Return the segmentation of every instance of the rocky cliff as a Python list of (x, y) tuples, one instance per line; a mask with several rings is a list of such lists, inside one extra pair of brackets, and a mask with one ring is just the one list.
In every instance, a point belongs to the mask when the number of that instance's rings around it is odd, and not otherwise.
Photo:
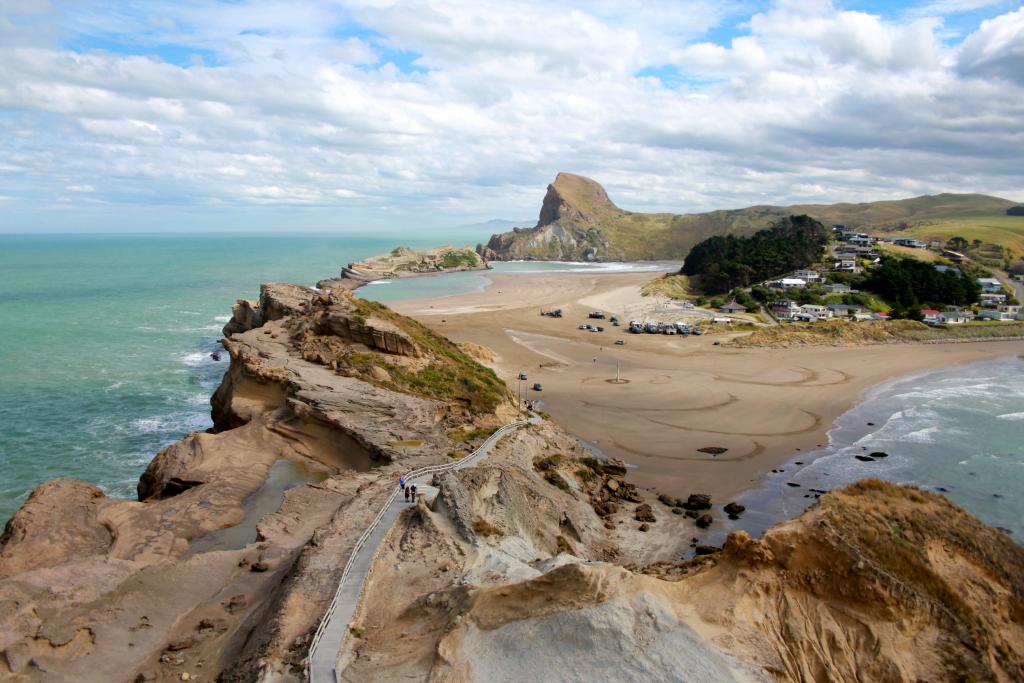
[[(721, 549), (697, 544), (702, 529), (739, 510), (696, 493), (681, 501), (630, 484), (624, 462), (595, 459), (579, 441), (548, 421), (512, 433), (478, 466), (437, 477), (438, 499), (404, 512), (380, 548), (343, 656), (344, 681), (680, 680), (709, 681), (1024, 680), (1024, 549), (935, 494), (870, 480), (823, 496), (815, 506), (756, 540), (738, 532)], [(0, 540), (0, 676), (6, 680), (138, 680), (301, 681), (310, 638), (331, 600), (351, 548), (392, 490), (400, 471), (461, 456), (513, 415), (503, 383), (462, 349), (414, 320), (353, 296), (347, 289), (267, 284), (257, 301), (238, 303), (226, 347), (232, 361), (213, 399), (214, 430), (191, 434), (157, 454), (139, 481), (138, 500), (113, 499), (89, 483), (61, 478), (39, 486), (9, 522)]]
[(613, 204), (601, 184), (582, 176), (560, 172), (547, 189), (536, 226), (532, 228), (515, 228), (511, 231), (493, 235), (486, 246), (478, 245), (477, 252), (489, 260), (508, 260), (531, 259), (593, 261), (619, 257), (620, 253), (619, 245), (612, 245), (609, 231), (629, 214)]
[(299, 673), (310, 635), (330, 601), (349, 549), (393, 487), (399, 472), (421, 465), (447, 461), (450, 453), (461, 453), (510, 417), (504, 386), (494, 375), (446, 339), (380, 305), (360, 301), (345, 289), (319, 291), (291, 285), (264, 284), (258, 301), (237, 303), (224, 343), (232, 362), (212, 400), (215, 429), (189, 435), (156, 455), (138, 482), (138, 500), (113, 499), (86, 482), (63, 479), (40, 485), (8, 523), (0, 542), (0, 678), (7, 680), (184, 680), (255, 680), (264, 676), (293, 678)]
[(342, 269), (340, 281), (350, 288), (375, 280), (400, 278), (422, 275), (475, 270), (483, 270), (489, 268), (485, 258), (469, 247), (455, 247), (448, 245), (426, 250), (414, 250), (407, 247), (398, 247), (387, 253), (372, 257), (363, 261), (350, 263)]
[[(1003, 533), (986, 527), (944, 498), (909, 487), (869, 481), (825, 495), (815, 507), (753, 540), (744, 531), (731, 535), (723, 549), (703, 548), (706, 554), (689, 561), (651, 561), (658, 553), (636, 551), (656, 545), (665, 555), (677, 552), (688, 530), (655, 501), (650, 528), (658, 537), (638, 533), (632, 505), (607, 517), (603, 528), (581, 502), (595, 494), (584, 466), (559, 467), (562, 485), (538, 477), (509, 451), (504, 462), (459, 476), (459, 513), (472, 521), (473, 534), (451, 532), (452, 507), (416, 510), (395, 531), (378, 564), (384, 568), (410, 544), (426, 554), (402, 565), (402, 599), (388, 610), (385, 596), (399, 578), (385, 572), (371, 587), (344, 680), (415, 678), (436, 682), (546, 680), (687, 681), (1018, 681), (1024, 679), (1024, 550)], [(519, 517), (532, 509), (534, 521), (525, 529)], [(516, 492), (523, 487), (533, 492), (533, 500)]]
[(828, 225), (839, 224), (880, 232), (905, 232), (912, 227), (914, 236), (927, 237), (932, 226), (944, 220), (1003, 216), (1015, 203), (1004, 199), (973, 194), (944, 194), (900, 200), (855, 204), (773, 206), (761, 205), (738, 209), (685, 214), (629, 212), (616, 206), (599, 183), (578, 175), (559, 173), (545, 194), (537, 224), (493, 235), (487, 244), (477, 244), (477, 252), (489, 260), (518, 260), (522, 259), (591, 261), (598, 260), (683, 260), (694, 245), (714, 235), (748, 236), (786, 216), (807, 214)]

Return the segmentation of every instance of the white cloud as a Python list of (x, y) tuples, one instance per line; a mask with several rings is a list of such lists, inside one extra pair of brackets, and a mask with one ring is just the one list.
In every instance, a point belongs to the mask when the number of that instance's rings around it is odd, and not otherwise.
[[(497, 216), (533, 214), (546, 184), (559, 169), (587, 173), (602, 181), (620, 203), (635, 209), (703, 210), (763, 202), (866, 200), (948, 190), (1013, 194), (1024, 186), (1024, 171), (1008, 151), (1024, 147), (1021, 69), (1023, 9), (985, 22), (958, 47), (944, 44), (937, 19), (892, 20), (818, 1), (783, 1), (750, 17), (735, 13), (741, 5), (705, 2), (616, 3), (347, 0), (330, 5), (321, 2), (208, 4), (149, 0), (132, 13), (89, 4), (38, 15), (32, 39), (0, 44), (0, 123), (19, 135), (0, 135), (0, 178), (26, 217), (37, 204), (64, 202), (86, 211), (85, 195), (114, 204), (225, 212), (293, 206), (330, 215), (337, 225), (409, 220), (444, 225)], [(705, 39), (708, 29), (741, 19), (744, 27), (725, 46)], [(74, 50), (61, 46), (53, 36), (71, 32), (87, 45)], [(25, 14), (0, 18), (23, 30)]]

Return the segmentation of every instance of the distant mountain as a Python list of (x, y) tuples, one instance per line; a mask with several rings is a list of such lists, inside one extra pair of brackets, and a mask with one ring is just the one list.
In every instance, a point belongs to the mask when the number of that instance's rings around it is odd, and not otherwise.
[(683, 259), (695, 244), (711, 236), (732, 234), (747, 236), (785, 216), (807, 214), (828, 225), (843, 224), (849, 227), (889, 231), (928, 221), (942, 221), (1000, 216), (1005, 219), (1007, 210), (1018, 203), (1000, 198), (976, 194), (942, 194), (902, 200), (852, 204), (772, 206), (765, 205), (695, 214), (637, 213), (624, 210), (615, 205), (600, 184), (589, 178), (568, 173), (560, 173), (547, 189), (536, 226), (494, 233), (486, 245), (478, 245), (477, 251), (490, 260), (536, 259), (541, 260), (636, 260)]

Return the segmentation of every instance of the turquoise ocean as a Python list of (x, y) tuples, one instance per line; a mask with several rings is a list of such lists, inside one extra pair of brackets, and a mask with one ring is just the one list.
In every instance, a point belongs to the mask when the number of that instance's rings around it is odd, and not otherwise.
[[(111, 495), (133, 497), (138, 477), (156, 452), (188, 433), (210, 427), (209, 399), (227, 367), (226, 353), (219, 362), (211, 357), (236, 298), (257, 298), (261, 281), (283, 281), (308, 284), (336, 275), (345, 263), (389, 250), (399, 242), (395, 235), (180, 235), (0, 236), (0, 523), (10, 516), (38, 483), (57, 477), (75, 477), (96, 483)], [(830, 447), (817, 454), (803, 454), (744, 498), (752, 512), (736, 523), (754, 531), (804, 508), (809, 488), (829, 488), (869, 475), (946, 490), (946, 494), (988, 523), (1009, 529), (1018, 540), (1024, 537), (1024, 359), (1010, 358), (897, 380), (868, 394), (864, 402), (840, 418), (830, 437)], [(476, 291), (488, 284), (487, 272), (472, 272), (370, 284), (359, 295), (385, 302)], [(509, 263), (496, 265), (496, 273), (637, 268), (611, 264)], [(419, 239), (400, 238), (411, 247), (466, 242), (465, 236), (436, 233)], [(891, 454), (885, 459), (863, 464), (852, 455), (879, 450)]]

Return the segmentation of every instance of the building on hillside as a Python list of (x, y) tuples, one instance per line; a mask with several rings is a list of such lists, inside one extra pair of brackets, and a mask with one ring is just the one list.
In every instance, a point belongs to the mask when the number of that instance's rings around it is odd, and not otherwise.
[(800, 306), (790, 300), (781, 300), (774, 302), (771, 306), (772, 315), (779, 319), (789, 320), (801, 312)]
[(1004, 291), (1001, 282), (995, 278), (977, 278), (976, 282), (984, 293), (998, 293)]
[(1007, 302), (1007, 295), (1004, 293), (991, 293), (987, 292), (980, 295), (980, 304), (984, 307), (990, 307), (999, 305)]
[(821, 277), (818, 271), (809, 269), (802, 269), (793, 273), (792, 277), (804, 280), (807, 284), (811, 284), (820, 281)]
[(844, 242), (851, 245), (869, 247), (873, 244), (873, 238), (863, 233), (859, 233), (848, 236), (844, 241)]
[(747, 311), (746, 307), (733, 300), (719, 307), (719, 311), (723, 313), (730, 314), (743, 313)]
[(850, 293), (853, 291), (851, 287), (844, 283), (840, 283), (831, 283), (824, 285), (825, 292), (842, 294)]
[(889, 320), (891, 316), (888, 312), (876, 312), (871, 315), (871, 319), (876, 320)]
[(833, 269), (836, 272), (859, 273), (861, 269), (855, 258), (840, 258), (835, 263)]
[(949, 250), (944, 250), (941, 252), (941, 256), (954, 263), (961, 263), (965, 262), (969, 260), (966, 256), (961, 253), (955, 251)]
[(926, 248), (927, 244), (919, 240), (911, 238), (899, 238), (893, 241), (895, 245), (911, 248)]
[(994, 307), (990, 307), (980, 308), (978, 312), (978, 318), (996, 321), (1012, 321), (1017, 319), (1021, 312), (1021, 307), (1017, 305), (1002, 304)]
[(962, 324), (970, 321), (974, 319), (973, 313), (960, 309), (956, 307), (952, 307), (941, 314), (941, 320), (942, 324)]
[(930, 325), (935, 325), (942, 324), (942, 311), (932, 309), (920, 310), (923, 317), (923, 322)]
[(825, 307), (830, 311), (831, 317), (840, 318), (856, 317), (859, 314), (866, 310), (861, 306), (857, 305), (835, 304), (830, 304)]
[(799, 315), (801, 319), (807, 318), (810, 322), (826, 319), (832, 317), (832, 313), (828, 307), (821, 305), (806, 304), (801, 306)]
[(768, 283), (773, 287), (785, 289), (792, 288), (804, 288), (807, 284), (805, 280), (798, 278), (787, 277)]
[(953, 270), (951, 266), (943, 264), (936, 264), (934, 267), (937, 272), (944, 273)]

